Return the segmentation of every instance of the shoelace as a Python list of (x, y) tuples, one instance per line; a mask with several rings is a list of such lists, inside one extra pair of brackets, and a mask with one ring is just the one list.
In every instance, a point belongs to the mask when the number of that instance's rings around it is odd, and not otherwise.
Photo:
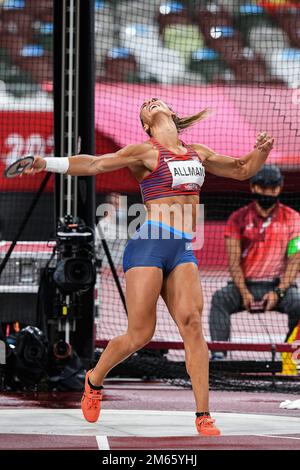
[(84, 391), (84, 397), (85, 397), (89, 400), (93, 401), (94, 402), (102, 398), (102, 394), (101, 391), (91, 390), (88, 392)]
[(208, 426), (206, 425), (212, 426), (214, 423), (215, 421), (216, 420), (210, 417), (203, 417), (199, 419), (198, 420), (198, 424), (201, 426)]
[(96, 398), (93, 398), (89, 400), (89, 406), (90, 408), (94, 407), (96, 410), (98, 406), (98, 402), (94, 399)]
[(102, 395), (100, 391), (94, 391), (94, 390), (88, 394), (85, 394), (86, 397), (88, 401), (88, 407), (90, 408), (95, 407), (93, 408), (97, 409), (99, 399), (100, 401), (102, 397)]

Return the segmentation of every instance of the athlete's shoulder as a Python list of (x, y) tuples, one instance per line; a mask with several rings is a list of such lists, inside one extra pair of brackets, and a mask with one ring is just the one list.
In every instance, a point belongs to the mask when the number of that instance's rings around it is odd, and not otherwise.
[(153, 148), (152, 144), (148, 141), (144, 142), (135, 144), (129, 144), (124, 147), (117, 152), (118, 155), (128, 157), (133, 156), (131, 157), (140, 156), (142, 159), (142, 156), (152, 150), (153, 150)]
[(211, 156), (215, 154), (215, 153), (213, 150), (206, 146), (202, 144), (198, 144), (190, 144), (190, 148), (191, 146), (198, 154), (202, 160), (205, 160)]

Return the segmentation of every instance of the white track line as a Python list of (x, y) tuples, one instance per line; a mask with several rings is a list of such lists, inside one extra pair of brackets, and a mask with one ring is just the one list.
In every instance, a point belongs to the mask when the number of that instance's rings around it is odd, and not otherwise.
[(266, 437), (282, 439), (287, 439), (300, 440), (300, 437), (295, 437), (283, 436), (275, 435), (259, 434), (255, 434), (252, 436)]
[(96, 438), (99, 450), (110, 450), (110, 447), (108, 441), (107, 436), (96, 436)]

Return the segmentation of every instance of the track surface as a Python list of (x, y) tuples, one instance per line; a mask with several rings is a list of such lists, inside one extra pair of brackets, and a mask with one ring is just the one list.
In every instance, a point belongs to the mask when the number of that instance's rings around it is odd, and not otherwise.
[(106, 383), (101, 419), (98, 423), (90, 424), (84, 421), (81, 414), (79, 393), (32, 394), (2, 394), (0, 401), (0, 450), (30, 449), (35, 450), (161, 450), (165, 449), (176, 450), (281, 450), (300, 449), (300, 410), (284, 410), (279, 408), (279, 403), (287, 398), (296, 400), (297, 396), (267, 393), (211, 392), (211, 404), (212, 414), (222, 431), (222, 437), (206, 438), (198, 436), (194, 427), (193, 395), (191, 390), (184, 390), (158, 383), (145, 383), (136, 381), (126, 382), (111, 381)]

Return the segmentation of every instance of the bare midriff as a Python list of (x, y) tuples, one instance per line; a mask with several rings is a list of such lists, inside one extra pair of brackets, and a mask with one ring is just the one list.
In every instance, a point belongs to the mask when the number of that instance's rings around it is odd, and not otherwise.
[(197, 218), (199, 213), (199, 195), (180, 195), (175, 196), (162, 198), (147, 201), (145, 204), (146, 210), (146, 221), (149, 220), (160, 222), (172, 227), (177, 230), (192, 234), (196, 231)]

